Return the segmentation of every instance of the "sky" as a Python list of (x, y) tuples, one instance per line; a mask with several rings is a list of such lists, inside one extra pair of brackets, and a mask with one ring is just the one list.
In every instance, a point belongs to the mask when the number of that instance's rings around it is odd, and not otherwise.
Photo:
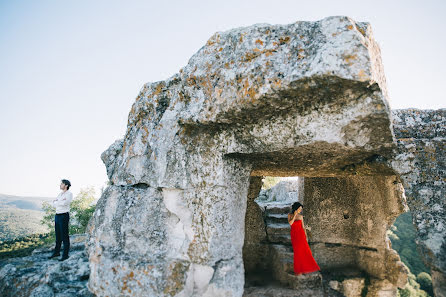
[(371, 22), (375, 39), (380, 46), (392, 109), (403, 108), (437, 109), (446, 107), (443, 88), (446, 75), (446, 41), (444, 37), (446, 30), (446, 1), (378, 1), (282, 1), (244, 0), (206, 1), (83, 1), (42, 1), (0, 0), (0, 193), (9, 195), (51, 197), (58, 195), (60, 179), (69, 179), (72, 184), (71, 192), (76, 196), (81, 188), (94, 186), (98, 196), (108, 179), (100, 155), (117, 139), (123, 138), (131, 106), (144, 83), (164, 80), (178, 72), (215, 32), (260, 23), (287, 24), (299, 21), (315, 21), (332, 15), (346, 15), (357, 21)]

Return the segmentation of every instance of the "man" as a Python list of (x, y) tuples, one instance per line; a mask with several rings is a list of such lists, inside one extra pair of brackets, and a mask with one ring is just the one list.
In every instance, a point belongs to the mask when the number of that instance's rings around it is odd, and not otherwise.
[(63, 261), (67, 259), (70, 245), (69, 236), (69, 216), (70, 204), (73, 198), (73, 194), (68, 190), (71, 186), (70, 181), (65, 179), (61, 180), (60, 189), (63, 191), (53, 201), (53, 205), (56, 209), (55, 222), (55, 226), (56, 244), (55, 249), (53, 253), (49, 258), (50, 259), (55, 257), (60, 256), (61, 243), (63, 242), (63, 254), (59, 261)]

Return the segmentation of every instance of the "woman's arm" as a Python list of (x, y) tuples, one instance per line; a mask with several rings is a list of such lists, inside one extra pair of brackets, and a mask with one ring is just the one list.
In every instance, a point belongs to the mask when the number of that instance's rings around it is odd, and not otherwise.
[(302, 223), (302, 227), (305, 233), (305, 235), (307, 239), (308, 242), (308, 240), (307, 231), (306, 231), (304, 223), (303, 216), (301, 216)]
[(288, 214), (288, 221), (291, 226), (297, 218), (298, 217), (298, 213), (296, 212), (295, 211), (294, 215), (290, 214)]

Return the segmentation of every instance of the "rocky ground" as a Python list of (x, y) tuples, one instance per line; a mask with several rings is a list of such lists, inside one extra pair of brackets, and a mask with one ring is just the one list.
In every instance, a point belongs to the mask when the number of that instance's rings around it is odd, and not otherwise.
[(23, 296), (42, 297), (50, 297), (54, 296), (67, 297), (84, 296), (82, 297), (95, 296), (88, 291), (87, 286), (90, 272), (88, 260), (85, 250), (85, 235), (74, 235), (70, 237), (70, 254), (68, 259), (59, 263), (58, 258), (48, 259), (52, 252), (53, 246), (47, 246), (34, 250), (31, 256), (19, 258), (12, 258), (4, 260), (0, 262), (0, 295), (5, 297), (10, 296), (19, 297)]
[[(47, 259), (52, 251), (52, 246), (48, 246), (37, 249), (30, 256), (19, 258), (11, 258), (0, 262), (0, 295), (18, 297), (22, 296), (43, 297), (61, 296), (59, 297), (96, 296), (88, 291), (87, 284), (90, 272), (88, 260), (85, 250), (85, 235), (72, 235), (71, 238), (70, 258), (60, 263), (57, 258)], [(323, 273), (315, 273), (299, 276), (294, 282), (295, 288), (288, 288), (266, 275), (251, 275), (246, 277), (243, 297), (304, 297), (308, 296), (321, 297), (360, 296), (364, 289), (364, 276), (351, 275), (346, 277), (346, 271), (339, 272), (333, 271)], [(319, 280), (315, 286), (315, 279)]]

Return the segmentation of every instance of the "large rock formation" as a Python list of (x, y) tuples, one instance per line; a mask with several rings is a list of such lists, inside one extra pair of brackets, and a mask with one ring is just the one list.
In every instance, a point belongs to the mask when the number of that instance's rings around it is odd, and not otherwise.
[(434, 110), (426, 110), (408, 109), (406, 110), (396, 110), (392, 111), (393, 119), (393, 125), (398, 147), (396, 156), (391, 160), (391, 164), (399, 174), (404, 185), (409, 207), (413, 215), (413, 220), (418, 232), (418, 245), (426, 265), (431, 268), (432, 279), (435, 296), (446, 297), (446, 217), (445, 213), (446, 205), (446, 151), (445, 147), (446, 131), (446, 109)]
[(312, 244), (312, 251), (322, 270), (346, 269), (366, 272), (370, 280), (367, 296), (396, 296), (397, 287), (403, 288), (407, 281), (407, 271), (396, 252), (391, 247), (386, 232), (398, 215), (404, 211), (405, 204), (404, 189), (395, 176), (353, 176), (337, 178), (304, 178), (303, 185), (304, 193), (302, 193), (305, 211), (306, 224), (311, 227), (309, 240)]
[[(258, 210), (249, 211), (255, 196), (249, 191), (258, 191), (258, 184), (249, 185), (260, 176), (348, 177), (354, 175), (368, 175), (386, 185), (398, 175), (389, 162), (393, 160), (396, 148), (392, 131), (385, 79), (379, 51), (368, 23), (356, 22), (346, 17), (331, 17), (315, 22), (298, 22), (288, 25), (258, 25), (215, 33), (179, 73), (166, 80), (144, 85), (131, 109), (124, 139), (115, 141), (102, 155), (110, 182), (99, 201), (89, 230), (88, 251), (91, 271), (88, 288), (98, 296), (242, 296), (244, 281), (243, 246), (245, 242), (245, 213), (249, 222), (259, 216)], [(404, 206), (404, 199), (397, 195), (387, 195), (391, 211), (379, 215), (386, 222), (380, 226), (373, 245), (381, 253), (374, 259), (396, 263), (399, 257), (385, 257), (385, 243), (382, 231)], [(393, 292), (398, 281), (387, 282), (375, 283), (372, 291), (379, 292), (384, 286)], [(382, 263), (366, 268), (378, 278), (384, 278)], [(252, 247), (258, 247), (261, 233), (247, 235)], [(359, 244), (364, 239), (360, 233), (356, 238), (344, 238)], [(369, 206), (365, 195), (361, 200), (366, 210)], [(359, 267), (365, 257), (355, 256)], [(361, 228), (368, 224), (357, 222)], [(251, 268), (258, 264), (250, 261)]]

